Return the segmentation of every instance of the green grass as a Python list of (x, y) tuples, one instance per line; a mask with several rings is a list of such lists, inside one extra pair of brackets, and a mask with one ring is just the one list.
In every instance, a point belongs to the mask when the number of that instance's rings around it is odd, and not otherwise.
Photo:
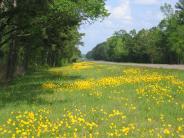
[[(0, 137), (29, 137), (33, 136), (38, 137), (88, 137), (102, 138), (113, 137), (128, 137), (132, 138), (149, 137), (153, 138), (158, 137), (168, 137), (183, 138), (184, 134), (184, 71), (145, 68), (135, 67), (130, 67), (118, 65), (93, 64), (89, 63), (78, 63), (80, 64), (57, 68), (53, 68), (46, 71), (42, 71), (29, 74), (23, 77), (18, 78), (9, 85), (0, 87)], [(79, 121), (80, 119), (84, 119), (84, 121)], [(143, 91), (142, 94), (138, 92)]]

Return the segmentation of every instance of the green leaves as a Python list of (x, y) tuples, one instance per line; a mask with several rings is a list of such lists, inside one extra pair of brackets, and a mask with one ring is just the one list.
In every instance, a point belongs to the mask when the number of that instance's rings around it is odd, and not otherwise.
[(106, 9), (105, 8), (105, 4), (104, 0), (55, 0), (53, 5), (50, 6), (54, 9), (60, 10), (58, 11), (63, 12), (64, 12), (72, 16), (72, 15), (77, 16), (79, 17), (81, 21), (86, 21), (86, 20), (91, 22), (92, 21), (96, 21), (97, 19), (101, 19), (109, 15)]
[(176, 8), (177, 10), (176, 11), (179, 16), (179, 20), (181, 24), (184, 24), (184, 0), (178, 0), (180, 1), (176, 4)]
[(176, 30), (172, 32), (171, 31), (168, 38), (169, 42), (169, 43), (171, 50), (172, 51), (176, 53), (178, 58), (178, 63), (181, 63), (184, 57), (183, 54), (184, 56), (184, 38), (183, 40), (184, 32), (184, 25), (177, 25)]
[[(81, 39), (83, 35), (79, 33), (78, 29), (81, 24), (87, 21), (91, 23), (108, 15), (107, 11), (105, 8), (105, 4), (104, 0), (10, 0), (3, 0), (3, 7), (2, 5), (2, 1), (0, 1), (1, 6), (0, 13), (0, 28), (1, 32), (0, 39), (0, 44), (4, 45), (3, 49), (0, 49), (1, 53), (3, 53), (4, 57), (8, 57), (8, 60), (4, 58), (2, 63), (8, 65), (8, 72), (11, 72), (11, 76), (14, 76), (17, 66), (23, 66), (24, 70), (26, 71), (28, 67), (37, 67), (43, 65), (58, 66), (62, 65), (62, 61), (68, 62), (72, 62), (75, 57), (75, 59), (80, 56), (80, 52), (78, 48), (78, 45), (82, 44)], [(7, 63), (11, 63), (14, 69), (13, 71)], [(12, 53), (16, 55), (16, 59), (11, 57)], [(11, 50), (9, 45), (12, 45), (14, 51)], [(17, 6), (13, 6), (15, 2)]]

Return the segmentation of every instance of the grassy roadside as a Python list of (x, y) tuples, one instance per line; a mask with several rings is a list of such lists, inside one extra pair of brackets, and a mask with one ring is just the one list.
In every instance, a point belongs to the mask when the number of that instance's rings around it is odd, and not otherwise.
[(183, 71), (156, 69), (152, 69), (136, 67), (128, 67), (116, 65), (95, 64), (91, 62), (84, 62), (60, 68), (52, 68), (47, 71), (37, 72), (15, 80), (10, 86), (0, 88), (0, 137), (28, 137), (32, 136), (37, 137), (98, 137), (130, 137), (134, 138), (145, 137), (177, 137), (184, 138), (184, 75)]

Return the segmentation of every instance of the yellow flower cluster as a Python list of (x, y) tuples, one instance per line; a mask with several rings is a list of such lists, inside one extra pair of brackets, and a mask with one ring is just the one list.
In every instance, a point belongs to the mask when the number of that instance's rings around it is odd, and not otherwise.
[[(178, 122), (179, 122), (177, 127), (167, 123), (165, 116), (161, 114), (160, 117), (160, 122), (162, 123), (162, 127), (154, 128), (150, 129), (144, 128), (139, 128), (137, 123), (132, 123), (128, 121), (129, 116), (120, 110), (114, 109), (109, 112), (102, 108), (92, 108), (89, 111), (81, 112), (76, 106), (73, 112), (65, 109), (61, 115), (58, 119), (51, 120), (50, 116), (53, 114), (50, 110), (42, 109), (37, 112), (30, 111), (20, 112), (12, 112), (11, 116), (4, 124), (0, 125), (0, 137), (14, 137), (12, 138), (21, 137), (26, 137), (24, 138), (33, 137), (31, 138), (38, 137), (51, 137), (66, 138), (95, 137), (117, 137), (134, 136), (137, 134), (143, 134), (146, 130), (150, 135), (155, 138), (156, 134), (160, 137), (168, 137), (181, 136), (184, 131), (184, 126), (183, 124), (184, 118), (182, 117), (177, 118)], [(154, 122), (154, 118), (149, 117), (148, 120), (149, 123)], [(128, 109), (130, 106), (135, 107), (135, 106), (125, 103)], [(127, 101), (126, 97), (121, 100)], [(144, 134), (143, 137), (147, 137)]]
[[(137, 69), (135, 69), (135, 71), (133, 69), (127, 69), (127, 72), (125, 69), (126, 74), (125, 75), (109, 77), (104, 77), (97, 80), (92, 79), (88, 80), (78, 80), (72, 83), (67, 83), (63, 85), (63, 88), (78, 89), (89, 89), (97, 87), (114, 87), (120, 85), (131, 84), (148, 83), (156, 83), (162, 81), (168, 81), (174, 84), (173, 82), (180, 82), (181, 84), (181, 81), (177, 80), (175, 77), (171, 76), (162, 75), (154, 72), (152, 73), (142, 73)], [(134, 71), (134, 73), (132, 74), (127, 74), (131, 71), (132, 72)]]
[[(130, 132), (135, 130), (135, 125), (134, 124), (130, 124), (126, 127), (123, 127), (118, 129), (114, 129), (110, 131), (112, 132), (107, 132), (107, 135), (110, 137), (116, 137), (127, 136)], [(114, 124), (110, 124), (112, 125), (109, 127), (113, 128), (114, 126), (114, 128), (118, 127)]]
[(50, 112), (45, 109), (41, 109), (41, 110), (35, 113), (36, 112), (13, 112), (12, 114), (12, 118), (9, 118), (6, 122), (6, 123), (0, 126), (0, 137), (14, 137), (12, 138), (18, 137), (22, 137), (26, 138), (30, 137), (34, 138), (35, 137), (43, 137), (47, 136), (54, 137), (76, 137), (80, 137), (81, 133), (77, 132), (80, 130), (81, 132), (81, 130), (87, 135), (91, 134), (96, 127), (98, 127), (98, 125), (94, 122), (85, 120), (85, 115), (80, 112), (80, 110), (76, 110), (79, 112), (77, 114), (73, 114), (75, 113), (69, 111), (65, 111), (65, 114), (63, 114), (62, 118), (55, 121), (53, 121), (48, 117)]
[[(105, 130), (106, 130), (105, 134), (101, 133), (99, 133), (99, 138), (100, 136), (107, 137), (121, 137), (129, 135), (131, 135), (134, 131), (136, 127), (137, 126), (133, 123), (128, 123), (126, 119), (127, 119), (127, 115), (125, 115), (122, 111), (115, 109), (110, 112), (105, 111), (102, 107), (101, 109), (96, 108), (92, 108), (91, 112), (94, 114), (96, 114), (101, 115), (99, 119), (100, 119), (101, 125), (99, 125), (99, 129), (100, 127)], [(105, 126), (102, 125), (105, 124)]]
[(81, 70), (86, 69), (90, 69), (94, 66), (91, 66), (95, 64), (92, 62), (78, 62), (80, 63), (75, 63), (72, 65), (72, 69), (75, 70)]
[[(122, 111), (115, 109), (110, 112), (107, 112), (103, 109), (92, 108), (87, 114), (82, 112), (76, 107), (74, 111), (71, 111), (64, 109), (64, 113), (57, 119), (51, 120), (50, 116), (51, 116), (52, 112), (46, 109), (42, 109), (37, 112), (30, 111), (20, 112), (12, 112), (10, 117), (4, 124), (0, 125), (0, 137), (14, 137), (12, 138), (21, 137), (27, 138), (30, 137), (32, 138), (37, 137), (51, 137), (66, 138), (95, 137), (103, 137), (101, 136), (108, 137), (108, 136), (115, 137), (126, 136), (132, 133), (136, 128), (135, 124), (126, 122), (126, 115)], [(89, 118), (88, 114), (94, 114), (98, 114), (100, 118), (96, 118), (93, 122), (93, 118)], [(105, 129), (105, 132), (101, 132), (100, 129)]]
[(93, 87), (94, 86), (94, 82), (90, 80), (80, 80), (78, 81), (73, 82), (75, 83), (64, 84), (63, 86), (64, 88), (73, 89), (82, 89), (80, 90), (85, 89), (89, 89)]
[(42, 84), (42, 88), (47, 89), (54, 89), (59, 87), (54, 83), (52, 82), (47, 82)]
[(150, 99), (156, 102), (157, 104), (166, 102), (170, 102), (174, 100), (173, 96), (172, 95), (171, 89), (170, 88), (166, 86), (162, 86), (156, 83), (152, 84), (149, 84), (143, 87), (141, 87), (137, 89), (136, 90), (137, 93), (142, 96), (147, 97), (145, 98)]
[[(123, 69), (123, 74), (119, 76), (106, 77), (100, 78), (96, 80), (95, 79), (79, 80), (58, 85), (58, 84), (51, 82), (44, 83), (42, 84), (42, 88), (49, 89), (63, 88), (72, 89), (81, 89), (79, 90), (86, 89), (90, 89), (98, 87), (114, 87), (120, 85), (132, 84), (149, 83), (169, 82), (172, 86), (173, 85), (177, 87), (177, 92), (181, 94), (182, 93), (183, 95), (184, 91), (184, 81), (182, 81), (178, 79), (174, 76), (170, 75), (164, 75), (160, 74), (157, 72), (150, 72), (150, 71), (146, 69), (134, 68), (125, 68), (127, 69)], [(81, 63), (76, 63), (74, 64), (70, 67), (73, 71), (85, 69), (93, 68), (96, 64), (92, 62), (79, 62)], [(50, 71), (56, 74), (62, 74), (61, 68), (53, 68), (55, 69), (51, 69)], [(142, 88), (145, 89), (147, 88)]]

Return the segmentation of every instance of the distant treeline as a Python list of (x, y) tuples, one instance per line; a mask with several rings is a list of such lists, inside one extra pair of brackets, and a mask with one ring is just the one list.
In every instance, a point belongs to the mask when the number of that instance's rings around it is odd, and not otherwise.
[(175, 11), (170, 4), (166, 4), (160, 8), (166, 17), (160, 22), (158, 26), (150, 29), (143, 29), (138, 32), (136, 30), (132, 30), (129, 32), (124, 31), (126, 30), (122, 30), (115, 32), (113, 36), (107, 39), (107, 41), (97, 45), (92, 51), (88, 52), (86, 56), (90, 59), (101, 60), (113, 61), (122, 62), (131, 62), (154, 63), (159, 63), (176, 64), (180, 64), (184, 63), (184, 0), (180, 0), (176, 5)]

